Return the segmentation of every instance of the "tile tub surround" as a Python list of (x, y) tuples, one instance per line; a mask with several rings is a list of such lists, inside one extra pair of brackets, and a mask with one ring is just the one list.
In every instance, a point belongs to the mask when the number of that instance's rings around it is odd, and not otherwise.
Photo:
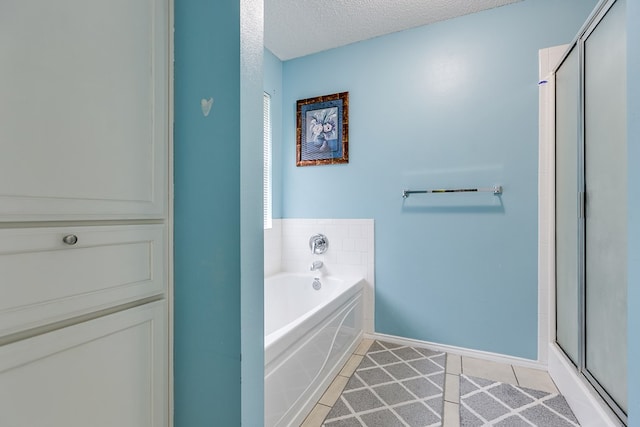
[[(374, 290), (375, 286), (374, 269), (374, 219), (304, 219), (286, 218), (288, 219), (273, 219), (273, 228), (265, 231), (265, 277), (280, 272), (309, 273), (309, 265), (317, 259), (325, 264), (317, 273), (321, 275), (332, 275), (342, 277), (363, 277), (366, 282), (364, 297), (364, 331), (372, 334), (374, 325)], [(326, 253), (321, 255), (312, 255), (309, 246), (309, 237), (318, 233), (326, 235), (329, 241), (329, 247)]]
[[(403, 370), (399, 368), (403, 363), (412, 367), (410, 359), (393, 363), (392, 353), (396, 358), (399, 354), (410, 355), (412, 351), (433, 353), (439, 362), (442, 352), (423, 348), (406, 346), (367, 339), (363, 339), (360, 345), (303, 423), (302, 427), (339, 426), (412, 426), (441, 425), (445, 427), (457, 427), (461, 425), (491, 425), (469, 419), (461, 420), (460, 413), (467, 414), (461, 399), (481, 392), (471, 390), (466, 378), (475, 378), (474, 382), (482, 382), (488, 390), (497, 387), (492, 396), (494, 403), (511, 409), (509, 395), (519, 396), (520, 390), (531, 396), (532, 401), (518, 408), (530, 410), (524, 414), (535, 421), (517, 424), (521, 419), (512, 418), (516, 425), (555, 426), (544, 422), (546, 418), (558, 421), (554, 416), (562, 414), (560, 418), (568, 423), (559, 425), (577, 425), (569, 408), (546, 371), (447, 353), (443, 381), (441, 420), (431, 423), (432, 419), (421, 407), (415, 406), (415, 411), (402, 412), (406, 419), (395, 410), (395, 406), (410, 406), (401, 400), (408, 397), (403, 391), (412, 393), (410, 389), (393, 387), (403, 382), (388, 373), (389, 365), (396, 376)], [(357, 371), (378, 368), (394, 379), (372, 385), (365, 385)], [(375, 400), (367, 392), (352, 396), (351, 400), (345, 396), (356, 391), (372, 391)], [(350, 402), (357, 406), (361, 413), (370, 417), (355, 417), (356, 410)], [(375, 382), (385, 378), (369, 375), (369, 381)], [(381, 367), (368, 353), (376, 354), (379, 361), (383, 362)], [(366, 402), (372, 407), (363, 409)], [(388, 413), (396, 416), (395, 421)], [(381, 387), (381, 394), (376, 390)], [(437, 411), (429, 411), (431, 415)], [(504, 423), (499, 425), (512, 426)], [(359, 386), (356, 380), (363, 384)]]
[(266, 277), (274, 275), (283, 270), (281, 269), (282, 263), (282, 219), (272, 219), (272, 228), (264, 230), (264, 276)]

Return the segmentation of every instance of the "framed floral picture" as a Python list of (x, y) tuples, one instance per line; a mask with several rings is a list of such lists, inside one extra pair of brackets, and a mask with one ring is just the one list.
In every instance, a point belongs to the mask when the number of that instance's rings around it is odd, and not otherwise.
[(329, 164), (348, 163), (348, 91), (334, 94), (301, 100), (297, 100), (296, 162), (296, 166), (305, 166)]

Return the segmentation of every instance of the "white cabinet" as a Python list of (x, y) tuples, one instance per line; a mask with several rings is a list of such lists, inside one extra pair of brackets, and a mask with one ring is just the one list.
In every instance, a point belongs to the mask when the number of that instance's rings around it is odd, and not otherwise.
[(0, 425), (10, 427), (33, 427), (38, 426), (63, 427), (161, 427), (167, 425), (167, 379), (166, 302), (160, 301), (89, 321), (0, 347)]
[(0, 6), (0, 102), (0, 221), (162, 218), (166, 213), (168, 117), (169, 60), (168, 1), (164, 0), (1, 0)]
[[(0, 327), (0, 336), (26, 330), (149, 297), (165, 294), (166, 285), (166, 245), (163, 225), (145, 225), (74, 227), (70, 226), (40, 228), (0, 229)], [(68, 244), (63, 241), (68, 236), (77, 239), (76, 243)]]
[(170, 423), (169, 313), (170, 205), (170, 90), (171, 0), (0, 0), (0, 427), (99, 427), (167, 427)]

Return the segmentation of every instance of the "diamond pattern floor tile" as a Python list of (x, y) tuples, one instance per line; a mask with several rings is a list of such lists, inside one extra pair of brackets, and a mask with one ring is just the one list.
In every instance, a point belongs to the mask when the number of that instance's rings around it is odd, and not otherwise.
[(460, 423), (462, 427), (469, 426), (499, 426), (504, 427), (519, 426), (556, 427), (575, 427), (580, 425), (562, 395), (537, 390), (533, 390), (504, 383), (469, 376), (460, 375)]
[[(328, 427), (439, 427), (443, 426), (446, 353), (428, 349), (417, 348), (374, 340), (348, 381), (337, 401), (329, 411), (322, 425)], [(460, 404), (448, 403), (447, 416), (450, 420), (445, 420), (445, 425), (458, 425), (458, 414), (461, 427), (482, 427), (486, 426), (507, 427), (531, 426), (542, 427), (579, 427), (578, 422), (563, 396), (546, 391), (534, 390), (495, 380), (456, 374), (452, 375), (456, 380), (456, 400)]]
[(442, 425), (445, 353), (430, 351), (379, 341), (375, 341), (370, 347), (363, 359), (348, 382), (342, 394), (326, 418), (323, 425), (329, 427), (347, 426), (384, 427), (402, 426), (421, 427), (434, 427)]
[(383, 385), (374, 387), (373, 390), (377, 395), (381, 397), (384, 402), (388, 405), (393, 405), (399, 403), (413, 400), (415, 398), (411, 395), (412, 394), (399, 384), (394, 382), (395, 383), (387, 384)]

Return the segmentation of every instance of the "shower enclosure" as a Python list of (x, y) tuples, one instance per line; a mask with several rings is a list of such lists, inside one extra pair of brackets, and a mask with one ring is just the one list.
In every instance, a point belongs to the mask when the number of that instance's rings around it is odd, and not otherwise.
[(609, 0), (601, 2), (572, 45), (556, 70), (556, 168), (556, 342), (575, 367), (602, 397), (623, 423), (627, 421), (627, 236), (626, 48), (626, 0)]

